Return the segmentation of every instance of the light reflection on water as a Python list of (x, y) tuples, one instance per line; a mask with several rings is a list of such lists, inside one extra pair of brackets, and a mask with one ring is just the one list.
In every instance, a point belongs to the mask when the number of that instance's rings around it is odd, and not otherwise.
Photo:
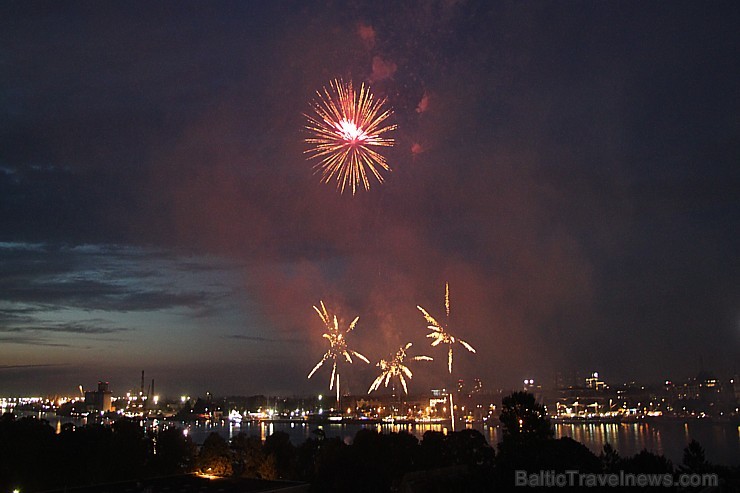
[[(728, 465), (738, 465), (740, 461), (740, 428), (736, 425), (702, 420), (689, 422), (673, 421), (647, 423), (555, 424), (555, 438), (569, 437), (585, 445), (597, 455), (601, 453), (605, 444), (609, 443), (621, 456), (631, 456), (644, 449), (667, 457), (675, 464), (680, 464), (684, 449), (691, 439), (696, 439), (703, 447), (710, 462)], [(195, 443), (202, 443), (210, 433), (215, 432), (229, 440), (241, 432), (251, 436), (259, 436), (263, 441), (275, 431), (287, 432), (293, 444), (299, 444), (310, 438), (317, 438), (318, 424), (294, 423), (245, 422), (240, 424), (228, 423), (185, 424), (177, 423), (178, 427), (188, 427), (188, 434)], [(321, 425), (326, 437), (338, 437), (346, 443), (351, 443), (357, 431), (363, 428), (373, 429), (385, 433), (407, 431), (420, 439), (427, 430), (447, 432), (446, 426), (438, 423), (408, 424), (332, 424)], [(77, 426), (87, 425), (87, 420), (59, 417), (52, 413), (29, 413), (39, 418), (46, 419), (59, 434), (62, 424), (71, 422)], [(490, 444), (498, 444), (504, 436), (501, 426), (485, 427), (477, 424), (472, 426), (483, 434)]]
[(393, 424), (389, 423), (373, 424), (323, 424), (323, 425), (303, 423), (242, 422), (241, 424), (230, 423), (226, 424), (188, 424), (188, 434), (195, 443), (202, 443), (209, 434), (215, 432), (228, 439), (232, 438), (242, 431), (251, 436), (259, 436), (263, 441), (276, 431), (287, 432), (293, 444), (299, 444), (308, 439), (318, 437), (317, 431), (321, 429), (328, 438), (338, 437), (346, 443), (350, 444), (357, 432), (361, 429), (371, 429), (384, 433), (407, 431), (420, 439), (426, 431), (432, 431), (447, 432), (447, 427), (437, 423), (411, 424)]
[(704, 447), (708, 461), (729, 465), (737, 465), (740, 457), (740, 434), (733, 431), (735, 425), (724, 423), (714, 423), (707, 421), (697, 421), (689, 423), (666, 421), (667, 422), (637, 423), (567, 424), (559, 424), (555, 426), (555, 438), (567, 436), (588, 446), (594, 453), (599, 454), (603, 449), (604, 445), (608, 443), (623, 456), (635, 455), (644, 449), (657, 454), (664, 455), (676, 464), (681, 462), (684, 448), (694, 438)]

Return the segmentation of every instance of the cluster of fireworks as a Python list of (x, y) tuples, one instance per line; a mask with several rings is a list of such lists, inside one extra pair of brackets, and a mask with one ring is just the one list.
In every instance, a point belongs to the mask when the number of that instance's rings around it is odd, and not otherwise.
[[(398, 127), (387, 122), (393, 113), (385, 98), (377, 99), (363, 82), (357, 91), (352, 83), (337, 78), (316, 93), (317, 97), (311, 104), (312, 112), (303, 115), (307, 118), (306, 130), (312, 135), (304, 141), (311, 146), (305, 151), (309, 159), (318, 159), (313, 169), (321, 175), (321, 182), (328, 183), (334, 180), (340, 193), (350, 188), (353, 196), (360, 187), (369, 190), (372, 176), (379, 184), (384, 182), (383, 172), (390, 172), (390, 167), (380, 150), (394, 145), (394, 140), (387, 135)], [(329, 343), (329, 348), (318, 363), (309, 374), (308, 379), (327, 361), (332, 360), (332, 369), (329, 389), (336, 389), (338, 402), (340, 398), (338, 364), (343, 360), (348, 364), (353, 364), (353, 356), (369, 364), (369, 359), (348, 347), (345, 335), (354, 329), (359, 319), (355, 317), (346, 330), (341, 330), (336, 316), (330, 316), (322, 300), (319, 307), (314, 306), (327, 331), (323, 336)], [(397, 378), (406, 394), (408, 394), (407, 382), (413, 375), (406, 363), (418, 361), (432, 361), (431, 357), (422, 355), (408, 356), (412, 344), (408, 343), (392, 353), (389, 359), (382, 359), (375, 365), (380, 368), (380, 373), (369, 388), (368, 394)], [(448, 371), (452, 375), (453, 355), (453, 345), (459, 344), (472, 353), (476, 351), (470, 344), (452, 335), (449, 328), (450, 314), (449, 287), (446, 283), (445, 294), (445, 323), (441, 323), (420, 306), (417, 306), (427, 323), (427, 327), (431, 332), (426, 335), (433, 340), (430, 347), (447, 346)], [(452, 397), (450, 393), (450, 408), (452, 409)]]
[(322, 175), (321, 181), (327, 183), (333, 180), (337, 180), (337, 187), (342, 194), (346, 188), (351, 188), (353, 196), (361, 185), (367, 191), (370, 187), (370, 175), (380, 183), (384, 181), (381, 171), (391, 171), (386, 158), (373, 148), (380, 147), (389, 147), (394, 145), (394, 139), (383, 136), (389, 132), (396, 129), (396, 125), (385, 123), (392, 114), (392, 110), (386, 107), (386, 99), (376, 99), (368, 87), (363, 83), (357, 92), (351, 82), (335, 79), (321, 91), (317, 91), (317, 98), (311, 105), (313, 112), (304, 115), (307, 119), (306, 129), (313, 135), (304, 141), (312, 146), (304, 152), (312, 159), (315, 158), (320, 160), (313, 168)]
[[(335, 387), (339, 401), (339, 380), (338, 361), (343, 359), (349, 364), (353, 363), (352, 355), (362, 360), (369, 364), (369, 360), (358, 352), (348, 348), (345, 335), (354, 329), (360, 317), (354, 319), (346, 330), (340, 330), (336, 315), (330, 316), (322, 300), (319, 307), (313, 306), (328, 331), (321, 336), (329, 341), (329, 347), (323, 357), (308, 375), (309, 380), (326, 361), (332, 360), (333, 364), (329, 387), (331, 391)], [(381, 359), (376, 365), (382, 371), (370, 386), (368, 393), (378, 390), (382, 384), (386, 387), (392, 379), (397, 378), (406, 394), (408, 394), (407, 380), (411, 379), (413, 375), (406, 363), (413, 361), (432, 361), (432, 357), (423, 355), (411, 356), (407, 354), (413, 343), (409, 343), (401, 347), (388, 359)], [(452, 374), (453, 344), (458, 343), (471, 352), (476, 353), (475, 349), (468, 343), (452, 335), (448, 327), (450, 312), (449, 287), (446, 283), (445, 296), (445, 304), (447, 324), (441, 324), (424, 309), (418, 306), (428, 324), (427, 328), (431, 331), (427, 336), (433, 339), (431, 346), (435, 347), (445, 343), (448, 347), (448, 372)]]

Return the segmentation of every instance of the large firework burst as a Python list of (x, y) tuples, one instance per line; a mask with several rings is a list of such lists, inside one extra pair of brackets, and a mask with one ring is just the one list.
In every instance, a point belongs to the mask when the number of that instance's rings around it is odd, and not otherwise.
[[(406, 379), (404, 377), (411, 379), (413, 374), (404, 363), (407, 356), (407, 351), (412, 345), (412, 343), (408, 343), (400, 348), (390, 360), (381, 359), (376, 365), (381, 368), (381, 374), (375, 380), (368, 391), (368, 394), (379, 388), (383, 382), (386, 388), (392, 377), (398, 376), (403, 388), (404, 392), (408, 394)], [(433, 358), (426, 356), (413, 356), (407, 361), (431, 361)]]
[(445, 305), (447, 324), (441, 324), (424, 309), (420, 306), (416, 306), (422, 313), (428, 324), (428, 329), (433, 331), (425, 336), (433, 339), (431, 345), (436, 346), (443, 343), (448, 345), (448, 365), (449, 373), (452, 373), (453, 350), (453, 346), (456, 342), (460, 344), (469, 351), (475, 353), (475, 349), (469, 344), (461, 339), (455, 337), (449, 333), (450, 301), (449, 300), (449, 286), (446, 282), (445, 295)]
[(372, 148), (393, 146), (394, 140), (383, 135), (396, 129), (396, 125), (390, 125), (385, 121), (392, 115), (392, 110), (386, 107), (386, 99), (375, 99), (369, 88), (363, 82), (357, 92), (351, 81), (345, 83), (342, 79), (335, 79), (321, 91), (317, 91), (317, 97), (311, 104), (314, 113), (304, 115), (307, 119), (306, 128), (314, 135), (304, 140), (313, 146), (305, 151), (309, 155), (309, 159), (316, 158), (321, 160), (313, 167), (322, 174), (322, 182), (337, 181), (337, 187), (342, 194), (346, 188), (351, 187), (353, 196), (361, 184), (367, 191), (370, 187), (370, 174), (381, 184), (384, 180), (380, 170), (391, 171), (385, 157)]
[(352, 355), (368, 363), (370, 362), (365, 356), (353, 350), (349, 349), (344, 336), (355, 328), (359, 318), (358, 316), (351, 322), (346, 330), (340, 330), (336, 315), (330, 316), (323, 302), (319, 301), (321, 309), (315, 306), (313, 308), (318, 314), (328, 331), (321, 336), (329, 341), (329, 348), (318, 363), (308, 375), (309, 380), (313, 375), (326, 361), (332, 360), (333, 364), (329, 390), (334, 388), (336, 381), (337, 395), (339, 398), (339, 374), (337, 370), (337, 359), (343, 357), (348, 363), (353, 364)]

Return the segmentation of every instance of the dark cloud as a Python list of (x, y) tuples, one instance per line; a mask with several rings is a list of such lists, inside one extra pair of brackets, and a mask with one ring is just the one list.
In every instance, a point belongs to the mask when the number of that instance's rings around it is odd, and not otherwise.
[[(0, 268), (2, 275), (0, 279), (1, 301), (16, 304), (12, 309), (2, 312), (7, 316), (12, 313), (29, 313), (32, 309), (28, 307), (18, 308), (19, 304), (34, 305), (33, 310), (48, 310), (54, 305), (106, 311), (158, 310), (180, 307), (199, 309), (205, 307), (212, 301), (211, 294), (203, 291), (187, 292), (172, 286), (155, 289), (146, 285), (157, 283), (156, 278), (168, 265), (158, 272), (154, 270), (130, 270), (131, 262), (135, 262), (137, 266), (172, 261), (158, 251), (136, 250), (108, 245), (83, 245), (75, 247), (52, 245), (6, 244), (6, 248), (0, 248), (0, 255), (5, 261)], [(219, 269), (216, 265), (205, 267), (191, 261), (187, 261), (182, 265), (177, 264), (176, 269), (187, 272), (205, 272)]]
[(47, 368), (51, 368), (60, 367), (66, 365), (52, 364), (34, 364), (30, 365), (0, 365), (0, 370), (17, 370), (28, 369)]
[(0, 342), (4, 344), (10, 344), (27, 345), (37, 347), (64, 348), (71, 348), (73, 347), (80, 348), (80, 346), (76, 344), (56, 342), (37, 337), (25, 336), (4, 336), (0, 338)]
[(194, 307), (208, 299), (205, 293), (190, 293), (182, 294), (143, 290), (136, 287), (119, 286), (114, 284), (83, 279), (79, 280), (54, 282), (40, 282), (33, 286), (23, 285), (11, 285), (4, 283), (4, 299), (10, 302), (63, 305), (87, 309), (93, 309), (109, 311), (154, 310), (170, 308), (179, 306)]
[(240, 334), (229, 334), (224, 336), (225, 338), (229, 339), (245, 341), (264, 342), (287, 343), (304, 343), (309, 342), (305, 339), (297, 339), (277, 338), (273, 338), (258, 336), (252, 336)]
[(258, 336), (250, 336), (238, 334), (230, 334), (230, 335), (223, 336), (229, 339), (249, 341), (266, 341), (273, 342), (276, 340)]
[[(30, 325), (0, 326), (0, 333), (38, 332), (63, 333), (69, 333), (87, 335), (92, 335), (111, 334), (131, 330), (131, 329), (115, 327), (105, 327), (94, 324), (95, 320), (89, 322), (75, 322), (46, 325)], [(106, 323), (104, 320), (97, 323)]]

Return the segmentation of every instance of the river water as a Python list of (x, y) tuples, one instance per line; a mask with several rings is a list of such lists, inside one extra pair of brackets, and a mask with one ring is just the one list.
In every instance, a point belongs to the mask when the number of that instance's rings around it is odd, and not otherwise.
[[(633, 455), (644, 449), (668, 457), (675, 465), (681, 462), (684, 448), (694, 438), (702, 445), (710, 462), (727, 465), (740, 465), (740, 427), (727, 423), (715, 423), (704, 420), (697, 420), (689, 423), (670, 421), (651, 423), (591, 424), (555, 424), (555, 438), (569, 437), (584, 444), (597, 455), (602, 451), (605, 444), (609, 443), (623, 456)], [(300, 444), (309, 437), (315, 437), (314, 431), (319, 427), (315, 424), (281, 423), (252, 423), (240, 424), (190, 425), (188, 432), (195, 443), (201, 443), (213, 431), (228, 439), (242, 431), (250, 435), (259, 436), (263, 439), (276, 431), (287, 432), (293, 444)], [(326, 424), (321, 426), (327, 437), (338, 437), (350, 444), (354, 436), (360, 428), (371, 428), (382, 432), (407, 431), (420, 439), (427, 430), (444, 431), (444, 426), (437, 424), (389, 424), (371, 425), (349, 424)], [(501, 441), (503, 432), (500, 426), (488, 427), (472, 425), (484, 435), (490, 444), (494, 445)]]

